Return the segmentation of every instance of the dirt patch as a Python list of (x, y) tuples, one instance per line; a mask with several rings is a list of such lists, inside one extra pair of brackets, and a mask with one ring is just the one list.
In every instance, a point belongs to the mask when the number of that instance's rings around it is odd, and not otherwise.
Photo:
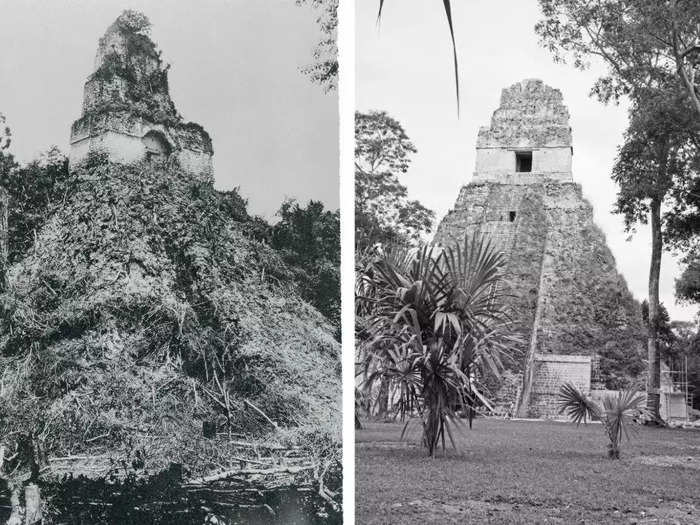
[(634, 459), (634, 461), (645, 465), (663, 467), (681, 467), (700, 470), (700, 457), (694, 456), (641, 456)]
[(404, 503), (394, 503), (391, 507), (392, 514), (397, 518), (396, 524), (400, 522), (400, 516), (414, 515), (429, 516), (437, 522), (454, 523), (520, 523), (529, 522), (561, 524), (570, 523), (576, 518), (578, 523), (660, 524), (696, 524), (700, 518), (700, 510), (693, 505), (677, 502), (665, 502), (653, 507), (641, 509), (623, 508), (584, 508), (573, 505), (554, 506), (534, 501), (486, 501), (470, 499), (455, 501), (417, 499)]
[(416, 448), (419, 446), (418, 444), (406, 441), (402, 442), (398, 441), (389, 441), (377, 442), (371, 441), (373, 442), (356, 442), (355, 447), (357, 448), (400, 449), (411, 449)]

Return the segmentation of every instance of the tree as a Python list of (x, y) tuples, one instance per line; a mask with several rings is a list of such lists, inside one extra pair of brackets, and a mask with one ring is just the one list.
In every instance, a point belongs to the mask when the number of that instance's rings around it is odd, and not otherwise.
[(602, 422), (604, 431), (609, 440), (608, 449), (608, 458), (613, 459), (620, 459), (620, 445), (624, 434), (629, 440), (629, 436), (626, 429), (634, 417), (643, 414), (643, 395), (633, 390), (620, 391), (617, 395), (607, 395), (601, 403), (597, 403), (579, 391), (575, 385), (568, 383), (561, 387), (559, 395), (560, 400), (559, 413), (566, 412), (570, 419), (578, 425), (588, 419), (597, 419)]
[(406, 187), (399, 182), (399, 175), (407, 172), (410, 165), (410, 154), (418, 152), (399, 122), (383, 111), (371, 111), (367, 113), (355, 112), (355, 135), (356, 139), (355, 152), (355, 215), (356, 249), (358, 254), (378, 244), (397, 244), (414, 243), (420, 240), (422, 234), (430, 232), (435, 213), (424, 207), (419, 201), (408, 199)]
[(592, 90), (603, 100), (619, 99), (624, 94), (634, 99), (638, 90), (656, 88), (659, 83), (667, 85), (669, 77), (682, 92), (696, 118), (700, 119), (700, 4), (694, 0), (539, 0), (544, 18), (535, 26), (544, 46), (553, 53), (555, 60), (564, 62), (568, 57), (578, 69), (588, 68), (590, 56), (602, 59), (609, 69), (609, 74), (599, 79)]
[(10, 127), (6, 125), (6, 117), (0, 112), (0, 155), (2, 155), (2, 158), (10, 158), (10, 156), (7, 152), (11, 144), (11, 139), (12, 135)]
[(340, 328), (340, 218), (338, 209), (333, 212), (325, 209), (321, 202), (311, 200), (304, 209), (295, 200), (286, 200), (277, 213), (281, 220), (271, 228), (271, 245), (282, 252), (284, 260), (295, 269), (295, 278), (304, 297), (329, 319), (335, 328), (338, 336)]
[(306, 75), (314, 82), (322, 86), (326, 92), (337, 90), (338, 69), (337, 27), (338, 19), (337, 14), (338, 0), (296, 0), (297, 5), (309, 4), (319, 12), (316, 20), (322, 32), (322, 38), (315, 47), (313, 53), (314, 62), (301, 70)]
[(700, 258), (694, 253), (690, 258), (687, 265), (679, 278), (675, 282), (675, 292), (676, 298), (682, 301), (696, 303), (700, 303)]
[[(10, 127), (5, 125), (6, 121), (5, 116), (0, 113), (0, 230), (7, 230), (8, 208), (9, 200), (6, 188), (6, 182), (13, 171), (17, 168), (17, 164), (13, 156), (9, 151), (12, 135)], [(8, 263), (7, 244), (7, 238), (4, 234), (0, 243), (0, 287), (4, 287), (4, 283), (6, 268)]]
[[(683, 195), (677, 189), (697, 175), (695, 159), (698, 153), (696, 124), (688, 107), (687, 100), (672, 86), (662, 89), (636, 90), (630, 115), (630, 123), (619, 151), (612, 177), (620, 187), (614, 211), (624, 215), (626, 230), (631, 231), (636, 223), (649, 223), (651, 227), (652, 250), (649, 275), (648, 338), (648, 357), (647, 406), (649, 414), (654, 420), (659, 420), (660, 378), (659, 343), (660, 310), (659, 297), (659, 282), (662, 252), (664, 248), (664, 241), (674, 238), (677, 233), (669, 219), (682, 203), (677, 200)], [(670, 211), (662, 214), (663, 205), (670, 207)]]
[[(586, 69), (592, 56), (601, 59), (608, 67), (608, 74), (597, 80), (592, 90), (602, 102), (616, 101), (627, 95), (631, 101), (630, 124), (613, 171), (613, 179), (621, 185), (615, 211), (624, 214), (628, 231), (635, 222), (650, 223), (652, 234), (652, 252), (649, 277), (648, 406), (652, 418), (659, 418), (659, 371), (657, 329), (659, 276), (662, 250), (676, 241), (688, 243), (698, 230), (682, 234), (679, 221), (687, 226), (687, 206), (685, 202), (693, 171), (697, 172), (698, 125), (700, 114), (697, 68), (700, 57), (700, 4), (687, 0), (539, 0), (544, 18), (535, 26), (544, 46), (551, 51), (558, 62), (572, 57), (575, 68)], [(671, 206), (671, 212), (662, 213), (662, 206)]]
[(393, 406), (401, 417), (418, 412), (422, 419), (423, 442), (432, 457), (441, 441), (444, 450), (446, 433), (454, 446), (451, 425), (459, 423), (458, 410), (467, 409), (471, 419), (475, 407), (486, 400), (481, 393), (480, 380), (490, 374), (498, 376), (503, 369), (502, 360), (511, 350), (510, 339), (505, 334), (507, 319), (500, 284), (502, 279), (503, 255), (485, 239), (475, 236), (445, 248), (425, 247), (416, 250), (403, 247), (378, 255), (358, 281), (356, 303), (368, 313), (367, 331), (371, 334), (360, 346), (361, 363), (365, 373), (364, 389), (370, 398), (377, 385), (389, 383)]
[(67, 197), (70, 191), (69, 180), (68, 160), (55, 145), (37, 159), (24, 166), (18, 166), (3, 177), (2, 184), (8, 194), (9, 199), (8, 212), (8, 263), (12, 264), (20, 259), (34, 243), (36, 235), (56, 209)]

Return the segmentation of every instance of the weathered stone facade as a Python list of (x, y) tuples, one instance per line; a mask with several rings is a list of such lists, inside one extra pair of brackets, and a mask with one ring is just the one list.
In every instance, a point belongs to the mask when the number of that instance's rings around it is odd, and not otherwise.
[[(443, 219), (437, 230), (434, 241), (440, 245), (476, 232), (488, 235), (506, 256), (505, 274), (516, 329), (527, 343), (517, 369), (525, 374), (518, 412), (520, 416), (544, 414), (547, 410), (533, 398), (537, 355), (593, 356), (612, 339), (622, 340), (631, 331), (643, 331), (639, 306), (630, 293), (624, 279), (616, 270), (615, 261), (602, 232), (594, 223), (592, 206), (583, 198), (580, 185), (574, 183), (571, 170), (571, 131), (561, 93), (537, 80), (527, 80), (503, 90), (500, 108), (495, 111), (491, 125), (479, 131), (476, 166), (473, 181), (462, 188), (454, 208)], [(628, 341), (630, 352), (637, 352), (637, 341)], [(531, 411), (533, 400), (537, 407)]]
[(99, 43), (95, 61), (95, 71), (88, 79), (84, 88), (84, 98), (81, 118), (74, 122), (71, 129), (71, 148), (69, 158), (72, 167), (82, 162), (92, 153), (105, 153), (112, 162), (131, 163), (147, 159), (156, 162), (175, 160), (188, 172), (204, 180), (212, 180), (212, 161), (213, 151), (210, 137), (202, 127), (196, 124), (183, 122), (170, 97), (167, 80), (167, 68), (163, 65), (156, 47), (145, 33), (131, 27), (123, 14), (109, 27)]
[(578, 355), (544, 354), (535, 354), (533, 361), (532, 382), (529, 409), (529, 415), (533, 417), (552, 417), (557, 415), (558, 395), (563, 384), (570, 383), (574, 385), (583, 393), (587, 395), (590, 393), (591, 373), (591, 357)]

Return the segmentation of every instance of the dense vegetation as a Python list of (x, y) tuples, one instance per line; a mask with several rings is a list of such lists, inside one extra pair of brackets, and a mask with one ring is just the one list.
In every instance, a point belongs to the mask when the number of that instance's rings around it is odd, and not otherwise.
[(292, 270), (302, 296), (328, 318), (335, 328), (337, 340), (340, 340), (340, 214), (338, 210), (334, 212), (325, 209), (320, 201), (310, 201), (304, 209), (297, 201), (289, 200), (282, 204), (278, 213), (280, 220), (271, 229), (271, 246), (279, 251)]
[[(326, 320), (297, 297), (291, 271), (274, 250), (246, 236), (246, 224), (232, 221), (222, 211), (222, 198), (208, 185), (196, 182), (175, 168), (159, 169), (149, 165), (121, 166), (99, 161), (72, 175), (73, 194), (41, 230), (29, 254), (9, 270), (3, 301), (2, 334), (4, 421), (23, 421), (27, 430), (46, 429), (48, 449), (72, 450), (92, 446), (135, 441), (130, 428), (136, 425), (147, 433), (173, 424), (197, 435), (204, 420), (222, 421), (221, 427), (252, 432), (266, 432), (265, 421), (244, 406), (247, 399), (280, 425), (328, 427), (336, 404), (338, 349)], [(87, 406), (79, 400), (85, 394), (91, 401)], [(176, 439), (188, 439), (186, 432), (178, 432)]]
[[(0, 444), (13, 453), (12, 464), (5, 463), (4, 474), (29, 472), (52, 456), (99, 457), (136, 476), (158, 472), (173, 463), (182, 465), (185, 478), (240, 465), (234, 458), (249, 455), (251, 450), (240, 451), (232, 438), (272, 443), (277, 447), (292, 447), (326, 465), (325, 470), (300, 472), (305, 477), (339, 471), (340, 352), (334, 325), (300, 296), (302, 292), (330, 303), (340, 294), (326, 283), (315, 295), (307, 267), (295, 267), (290, 252), (268, 245), (274, 228), (247, 213), (246, 204), (236, 191), (220, 192), (174, 165), (119, 165), (98, 156), (69, 173), (65, 159), (54, 149), (40, 160), (21, 167), (4, 151), (0, 160), (11, 159), (2, 175), (9, 198), (10, 229), (8, 243), (10, 262), (0, 303)], [(338, 259), (338, 245), (324, 245), (328, 257)], [(332, 237), (337, 221), (329, 220), (324, 235)], [(288, 238), (296, 238), (296, 224), (286, 223)], [(320, 217), (338, 217), (321, 209)]]

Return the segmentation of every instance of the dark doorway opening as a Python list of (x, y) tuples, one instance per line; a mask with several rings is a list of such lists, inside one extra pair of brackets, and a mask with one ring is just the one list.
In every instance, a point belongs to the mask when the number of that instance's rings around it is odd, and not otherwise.
[(516, 217), (516, 212), (514, 211), (510, 211), (509, 214), (509, 220), (510, 222), (514, 222)]
[(516, 172), (532, 172), (532, 151), (525, 151), (523, 152), (516, 152)]

